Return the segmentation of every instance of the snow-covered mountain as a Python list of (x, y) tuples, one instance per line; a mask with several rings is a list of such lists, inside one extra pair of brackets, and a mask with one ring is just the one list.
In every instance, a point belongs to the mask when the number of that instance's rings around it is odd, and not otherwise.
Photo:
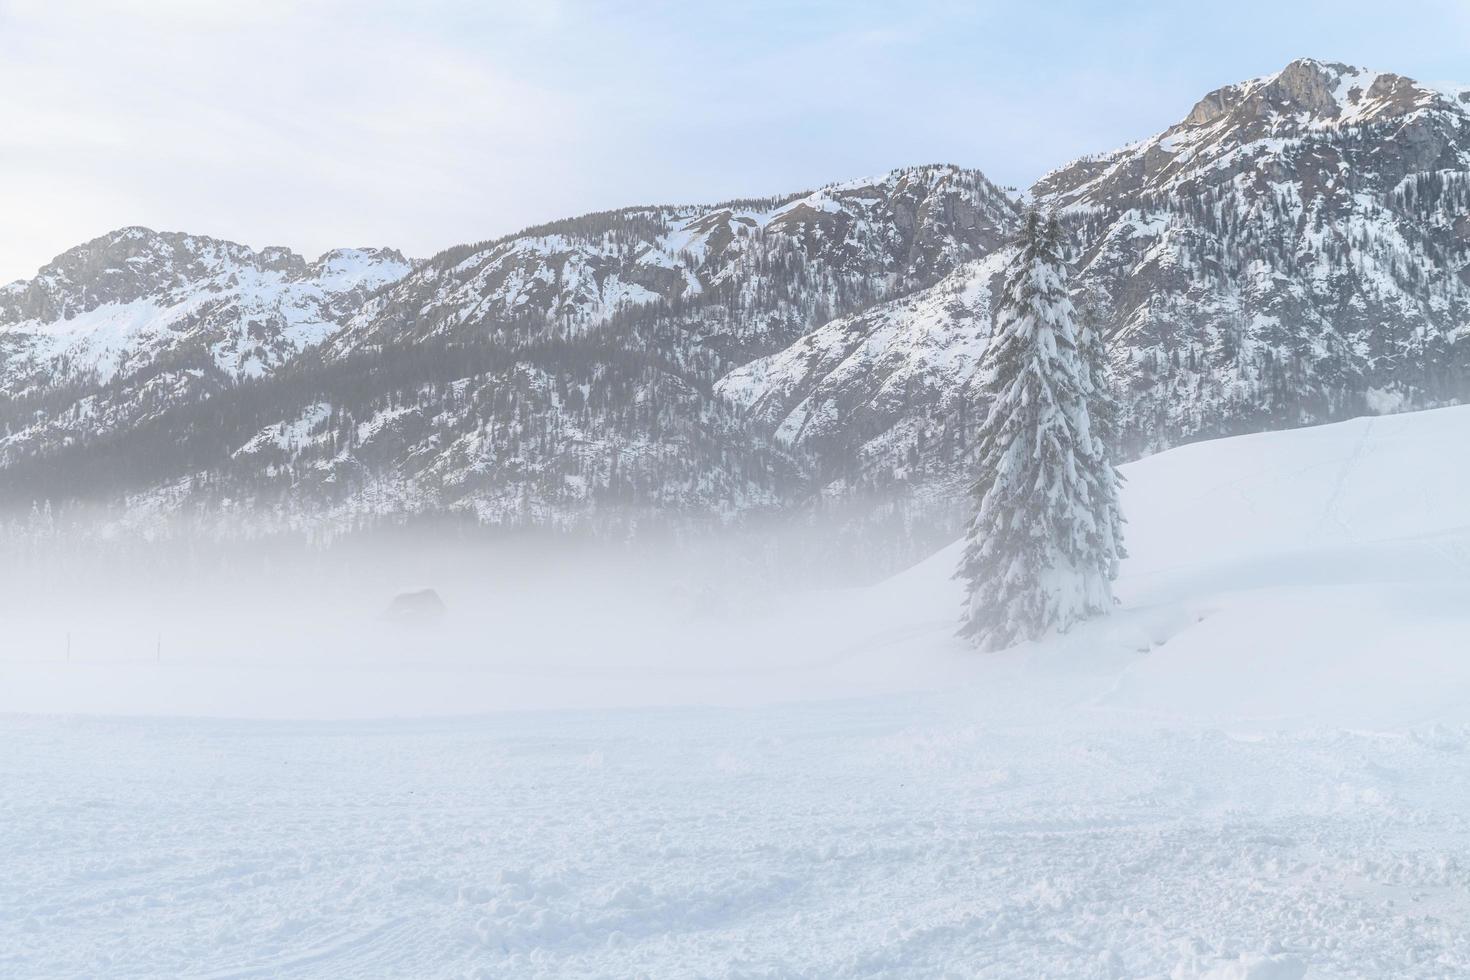
[[(1129, 457), (1200, 438), (1463, 400), (1470, 384), (1470, 90), (1442, 92), (1399, 76), (1303, 59), (1276, 74), (1210, 93), (1175, 127), (1115, 153), (1073, 163), (1041, 179), (1027, 196), (1064, 214), (1075, 237), (1075, 282), (1085, 315), (1104, 326), (1122, 388), (1122, 450)], [(931, 517), (941, 520), (967, 478), (967, 436), (980, 410), (967, 390), (977, 352), (988, 341), (989, 295), (1003, 253), (955, 273), (951, 281), (820, 328), (776, 355), (747, 364), (721, 380), (721, 390), (746, 406), (760, 430), (811, 452), (828, 476), (845, 478), (828, 491), (849, 489), (854, 478), (916, 496)]]
[(1081, 245), (1077, 283), (1109, 328), (1112, 345), (1126, 386), (1124, 434), (1133, 451), (1156, 449), (1201, 436), (1276, 427), (1381, 410), (1452, 402), (1466, 395), (1470, 274), (1470, 92), (1442, 92), (1400, 76), (1302, 59), (1274, 75), (1213, 91), (1167, 131), (1110, 155), (1077, 161), (1044, 177), (1031, 191), (1036, 200), (1067, 213)]
[(671, 308), (686, 322), (685, 331), (723, 357), (737, 361), (784, 346), (837, 314), (932, 283), (961, 262), (989, 253), (1009, 236), (1015, 220), (1015, 204), (977, 172), (946, 166), (901, 169), (873, 178), (832, 185), (809, 193), (699, 207), (632, 208), (555, 222), (499, 240), (450, 249), (426, 263), (390, 293), (367, 305), (330, 344), (335, 353), (437, 338), (525, 337), (542, 339), (572, 337), (607, 326), (621, 315)]
[(64, 253), (30, 279), (0, 288), (0, 387), (5, 394), (0, 465), (34, 454), (43, 454), (137, 425), (163, 411), (198, 404), (232, 383), (264, 377), (331, 336), (370, 293), (401, 278), (412, 266), (391, 249), (339, 249), (311, 262), (285, 248), (250, 249), (230, 242), (134, 227), (122, 229)]
[[(808, 492), (811, 466), (800, 450), (752, 427), (738, 404), (720, 395), (719, 378), (852, 312), (928, 286), (951, 271), (1002, 246), (1017, 219), (1016, 203), (976, 171), (930, 165), (782, 197), (697, 207), (638, 208), (557, 222), (501, 240), (450, 249), (373, 298), (321, 347), (319, 373), (371, 377), (330, 399), (336, 416), (323, 416), (320, 401), (302, 406), (306, 414), (270, 419), (234, 456), (237, 471), (275, 467), (346, 515), (382, 509), (464, 508), (486, 522), (568, 525), (632, 519), (720, 520), (788, 505)], [(296, 431), (305, 423), (314, 437), (283, 445), (270, 432)]]
[[(1276, 74), (1210, 93), (1175, 127), (1116, 153), (1075, 162), (1039, 180), (1030, 197), (1065, 214), (1078, 239), (1077, 282), (1091, 315), (1107, 326), (1125, 392), (1125, 437), (1133, 454), (1223, 432), (1244, 431), (1460, 399), (1466, 393), (1466, 332), (1470, 309), (1470, 90), (1446, 93), (1394, 75), (1302, 60)], [(818, 392), (829, 366), (808, 352), (832, 347), (830, 329), (803, 339), (771, 362), (758, 362), (732, 376), (731, 386), (766, 412), (788, 392)], [(905, 356), (906, 336), (844, 352), (841, 375)], [(853, 415), (829, 398), (800, 402), (803, 414), (825, 406), (837, 419)], [(788, 431), (804, 431), (807, 417), (763, 416)], [(955, 350), (966, 356), (975, 339), (957, 329)], [(986, 284), (978, 280), (969, 285), (983, 298)]]
[(202, 353), (198, 367), (212, 369), (227, 377), (259, 377), (332, 334), (348, 314), (356, 312), (368, 294), (403, 277), (411, 269), (407, 259), (392, 249), (338, 249), (310, 263), (289, 249), (273, 247), (257, 251), (221, 240), (128, 227), (72, 249), (43, 268), (35, 278), (0, 287), (0, 320), (8, 348), (2, 379), (8, 393), (21, 396), (58, 383), (89, 379), (101, 384), (142, 372), (168, 355), (183, 360)]
[(736, 518), (755, 512), (852, 505), (857, 523), (888, 522), (896, 539), (949, 535), (966, 506), (970, 434), (983, 411), (970, 386), (989, 333), (991, 288), (1027, 197), (1062, 212), (1073, 235), (1079, 306), (1108, 334), (1123, 392), (1123, 449), (1128, 456), (1204, 437), (1461, 400), (1466, 392), (1470, 310), (1470, 94), (1437, 90), (1398, 76), (1303, 60), (1274, 75), (1211, 92), (1169, 130), (1113, 153), (1068, 164), (1016, 196), (957, 166), (924, 166), (769, 199), (600, 212), (449, 250), (412, 267), (393, 251), (331, 253), (313, 266), (289, 252), (127, 229), (67, 253), (32, 280), (0, 290), (0, 463), (11, 502), (84, 496), (154, 511), (268, 508), (293, 524), (451, 510), (494, 524), (597, 525)]
[(968, 506), (970, 430), (983, 418), (973, 382), (991, 332), (990, 296), (1010, 252), (1002, 247), (983, 259), (965, 264), (933, 286), (831, 321), (779, 352), (750, 362), (721, 377), (716, 391), (744, 409), (748, 423), (811, 462), (820, 495), (830, 499), (854, 495), (920, 509), (943, 527), (952, 527)]
[[(814, 469), (801, 450), (753, 428), (742, 407), (716, 390), (721, 377), (842, 317), (925, 289), (1003, 245), (1017, 220), (1016, 202), (974, 170), (929, 165), (783, 197), (698, 207), (637, 208), (576, 218), (439, 254), (373, 294), (288, 361), (224, 386), (202, 406), (187, 395), (167, 401), (145, 432), (119, 430), (104, 453), (79, 453), (30, 427), (10, 442), (31, 455), (13, 470), (15, 487), (48, 497), (57, 472), (67, 471), (71, 485), (140, 494), (132, 500), (166, 509), (194, 503), (271, 501), (278, 510), (308, 523), (323, 514), (350, 521), (387, 513), (463, 510), (486, 522), (567, 525), (633, 519), (720, 520), (801, 500)], [(119, 456), (152, 460), (124, 485), (94, 460)]]

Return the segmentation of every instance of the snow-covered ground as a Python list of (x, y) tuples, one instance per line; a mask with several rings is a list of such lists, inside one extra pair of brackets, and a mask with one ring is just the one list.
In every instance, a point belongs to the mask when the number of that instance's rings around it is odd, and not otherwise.
[(0, 972), (0, 976), (963, 977), (1337, 978), (1470, 976), (1470, 481), (1470, 409), (1450, 409), (1192, 445), (1128, 466), (1129, 547), (1118, 614), (1068, 635), (994, 657), (972, 654), (954, 640), (953, 548), (874, 588), (754, 601), (694, 620), (656, 600), (630, 610), (627, 594), (475, 611), (474, 596), (445, 595), (467, 628), (406, 641), (321, 625), (173, 626), (163, 649), (142, 623), (115, 621), (112, 636), (76, 633), (70, 663), (55, 642), (57, 621), (33, 622), (14, 607), (0, 650)]

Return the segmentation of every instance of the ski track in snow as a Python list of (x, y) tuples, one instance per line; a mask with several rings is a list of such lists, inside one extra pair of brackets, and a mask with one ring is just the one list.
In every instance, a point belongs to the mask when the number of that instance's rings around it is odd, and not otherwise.
[(1334, 484), (1330, 498), (1326, 502), (1318, 530), (1329, 521), (1334, 522), (1350, 541), (1355, 537), (1350, 524), (1343, 519), (1338, 510), (1338, 505), (1353, 473), (1370, 449), (1373, 426), (1373, 418), (1363, 420), (1361, 435), (1354, 446), (1352, 453), (1343, 464)]
[[(565, 623), (547, 648), (307, 660), (175, 655), (156, 662), (0, 658), (0, 838), (0, 977), (1021, 977), (1291, 980), (1470, 976), (1470, 565), (1466, 407), (1193, 445), (1128, 466), (1124, 505), (1132, 521), (1118, 614), (1059, 638), (988, 658), (967, 653), (953, 638), (955, 548), (873, 589), (806, 597), (768, 622), (721, 620), (698, 627), (641, 622), (638, 645), (617, 647), (600, 613), (592, 637)], [(400, 712), (463, 716), (373, 721), (361, 713), (388, 694)], [(300, 706), (319, 712), (320, 721), (222, 718)], [(620, 651), (616, 664), (589, 658), (599, 636)]]
[[(976, 723), (968, 696), (932, 696), (779, 708), (580, 714), (434, 722), (317, 724), (11, 718), (0, 725), (6, 743), (0, 972), (8, 976), (1031, 976), (1066, 977), (1242, 976), (1451, 977), (1470, 970), (1469, 729), (1396, 737), (1338, 732), (1242, 738), (1220, 731), (994, 730)], [(1282, 972), (1249, 972), (1244, 954)]]

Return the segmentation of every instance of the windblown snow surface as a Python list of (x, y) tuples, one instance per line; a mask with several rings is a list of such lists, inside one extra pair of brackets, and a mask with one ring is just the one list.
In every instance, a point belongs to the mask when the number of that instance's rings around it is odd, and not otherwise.
[[(478, 643), (423, 641), (411, 653), (373, 642), (308, 657), (172, 638), (164, 654), (120, 627), (110, 652), (64, 658), (18, 625), (30, 647), (0, 655), (0, 976), (217, 977), (908, 977), (1223, 978), (1460, 977), (1470, 974), (1470, 408), (1457, 408), (1195, 444), (1126, 467), (1130, 537), (1117, 614), (1067, 635), (991, 657), (971, 653), (952, 637), (959, 600), (953, 548), (873, 589), (794, 596), (693, 621), (653, 603), (630, 617), (618, 599), (551, 613), (528, 599), (477, 622)], [(451, 610), (468, 610), (474, 597), (446, 594)]]

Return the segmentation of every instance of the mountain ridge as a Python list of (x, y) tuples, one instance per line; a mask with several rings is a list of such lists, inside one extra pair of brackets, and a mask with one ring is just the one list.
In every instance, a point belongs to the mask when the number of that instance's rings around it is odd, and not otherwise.
[[(228, 267), (197, 277), (214, 313), (136, 335), (164, 339), (103, 381), (37, 354), (34, 338), (71, 321), (19, 318), (27, 288), (26, 312), (114, 308), (151, 272), (164, 298), (199, 262), (188, 254), (175, 268), (124, 267), (88, 281), (0, 287), (0, 385), (13, 404), (0, 415), (0, 472), (9, 472), (12, 502), (56, 496), (129, 501), (144, 511), (274, 508), (309, 526), (318, 512), (363, 519), (438, 510), (462, 511), (487, 524), (583, 526), (622, 512), (621, 527), (665, 519), (725, 522), (764, 512), (814, 513), (840, 504), (862, 533), (932, 542), (951, 532), (966, 507), (969, 435), (983, 409), (967, 392), (989, 332), (989, 295), (1026, 200), (1059, 211), (1069, 229), (1078, 306), (1107, 335), (1122, 393), (1121, 451), (1127, 458), (1199, 438), (1462, 400), (1470, 387), (1470, 89), (1459, 97), (1390, 73), (1301, 58), (1276, 73), (1207, 92), (1170, 128), (1118, 150), (1057, 167), (1020, 196), (963, 167), (929, 164), (789, 194), (700, 205), (647, 205), (560, 219), (409, 262), (395, 251), (329, 252), (312, 265), (288, 250), (213, 247)], [(146, 457), (125, 484), (93, 460)], [(55, 364), (52, 390), (30, 390), (12, 379), (38, 376)], [(341, 276), (334, 280), (328, 257), (350, 254)]]

